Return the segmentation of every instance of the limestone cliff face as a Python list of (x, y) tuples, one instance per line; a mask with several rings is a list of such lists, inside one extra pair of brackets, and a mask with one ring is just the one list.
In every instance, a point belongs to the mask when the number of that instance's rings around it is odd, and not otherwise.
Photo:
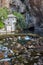
[(33, 23), (30, 25), (34, 25), (35, 29), (38, 28), (40, 31), (40, 27), (42, 30), (43, 26), (43, 0), (12, 0), (13, 8), (14, 10), (14, 8), (19, 12), (24, 13), (26, 16), (26, 21), (28, 24)]
[(38, 29), (38, 31), (43, 32), (43, 0), (26, 0), (24, 1), (27, 8), (28, 8), (29, 14), (30, 14), (32, 18), (32, 22), (34, 25), (35, 29)]
[(25, 11), (25, 5), (20, 1), (22, 0), (12, 0), (12, 5), (11, 3), (12, 10), (15, 10), (21, 13)]
[(0, 7), (5, 7), (9, 8), (9, 4), (10, 0), (0, 0)]
[(39, 18), (42, 22), (43, 20), (42, 21), (43, 17), (43, 0), (25, 0), (25, 3), (29, 10), (31, 15), (32, 15)]

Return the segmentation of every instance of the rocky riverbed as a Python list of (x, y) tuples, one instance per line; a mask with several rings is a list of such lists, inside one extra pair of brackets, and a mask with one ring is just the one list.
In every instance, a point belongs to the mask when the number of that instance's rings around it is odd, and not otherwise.
[(0, 40), (0, 45), (1, 43), (0, 48), (0, 65), (43, 65), (43, 39), (41, 38), (35, 38), (27, 36), (23, 37), (18, 36), (18, 38), (15, 37), (14, 39), (10, 38), (5, 38), (7, 39)]

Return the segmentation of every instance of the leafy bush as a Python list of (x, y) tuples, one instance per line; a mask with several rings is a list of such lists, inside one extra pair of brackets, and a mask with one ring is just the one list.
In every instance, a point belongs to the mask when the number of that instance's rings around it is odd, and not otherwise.
[(16, 28), (18, 29), (22, 29), (26, 27), (25, 21), (25, 17), (21, 14), (17, 12), (13, 12), (13, 14), (17, 17), (17, 21)]
[(0, 23), (0, 29), (4, 27), (4, 24), (1, 20)]
[[(3, 19), (6, 19), (8, 14), (7, 8), (0, 8), (0, 17), (1, 21)], [(3, 17), (4, 18), (2, 18), (2, 17)]]
[(8, 12), (7, 8), (0, 8), (0, 28), (3, 28), (4, 26), (3, 22), (5, 18), (6, 20), (8, 13)]

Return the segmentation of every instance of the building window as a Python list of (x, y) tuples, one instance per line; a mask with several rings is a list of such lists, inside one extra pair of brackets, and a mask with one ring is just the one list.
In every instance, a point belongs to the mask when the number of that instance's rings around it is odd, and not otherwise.
[(8, 23), (9, 25), (9, 22)]

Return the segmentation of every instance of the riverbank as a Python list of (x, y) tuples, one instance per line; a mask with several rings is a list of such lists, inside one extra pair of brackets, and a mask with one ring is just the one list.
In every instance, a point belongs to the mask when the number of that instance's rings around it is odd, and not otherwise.
[[(14, 36), (27, 36), (28, 35), (28, 36), (32, 36), (32, 37), (42, 37), (37, 34), (32, 34), (32, 33), (18, 33), (16, 34), (16, 33), (11, 33), (9, 34), (7, 33), (7, 34), (0, 34), (0, 40), (1, 38), (6, 38), (6, 37), (14, 37)], [(43, 38), (43, 37), (42, 38)]]

